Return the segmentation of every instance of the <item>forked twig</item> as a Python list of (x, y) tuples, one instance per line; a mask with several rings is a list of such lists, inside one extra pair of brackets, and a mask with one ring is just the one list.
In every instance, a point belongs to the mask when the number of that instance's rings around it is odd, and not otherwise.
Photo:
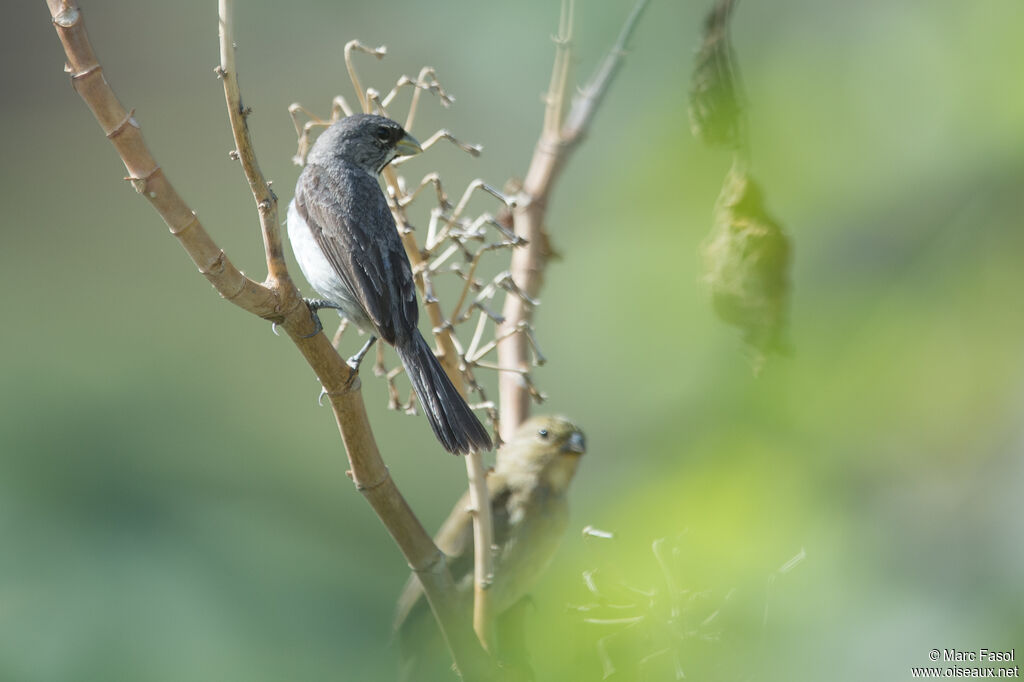
[[(639, 18), (647, 4), (647, 0), (638, 0), (614, 43), (591, 80), (584, 86), (567, 113), (563, 114), (568, 83), (573, 13), (572, 0), (563, 0), (551, 81), (546, 101), (543, 129), (535, 149), (516, 207), (511, 213), (515, 234), (527, 241), (526, 248), (514, 249), (510, 270), (515, 289), (510, 289), (505, 297), (499, 334), (532, 319), (534, 301), (543, 285), (544, 273), (550, 254), (544, 223), (550, 194), (556, 180), (572, 152), (583, 138), (625, 54), (626, 46)], [(515, 372), (499, 373), (499, 393), (501, 436), (506, 440), (528, 416), (531, 393)], [(537, 354), (535, 339), (521, 333), (498, 347), (498, 366), (525, 369), (530, 365), (530, 347)]]
[(268, 272), (268, 286), (279, 289), (285, 297), (284, 304), (290, 308), (299, 304), (299, 293), (290, 280), (285, 262), (277, 212), (277, 198), (259, 167), (248, 126), (247, 120), (251, 112), (242, 102), (235, 64), (235, 43), (231, 18), (234, 0), (219, 0), (219, 12), (220, 64), (216, 70), (223, 83), (229, 119), (236, 147), (235, 152), (240, 161), (258, 209), (265, 248)]

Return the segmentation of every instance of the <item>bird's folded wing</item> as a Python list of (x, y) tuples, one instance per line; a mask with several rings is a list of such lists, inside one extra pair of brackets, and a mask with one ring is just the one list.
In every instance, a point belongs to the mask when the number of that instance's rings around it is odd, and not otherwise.
[(338, 275), (362, 307), (380, 337), (391, 344), (395, 343), (396, 331), (408, 331), (416, 328), (418, 317), (414, 280), (409, 263), (385, 199), (375, 178), (357, 171), (331, 172), (321, 166), (311, 165), (304, 170), (297, 187), (295, 200), (296, 208), (309, 227), (317, 244)]

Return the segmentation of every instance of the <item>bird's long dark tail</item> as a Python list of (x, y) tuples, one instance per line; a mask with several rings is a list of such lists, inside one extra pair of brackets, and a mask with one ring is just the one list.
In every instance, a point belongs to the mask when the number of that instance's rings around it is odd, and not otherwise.
[(451, 382), (422, 335), (417, 331), (408, 343), (396, 349), (425, 414), (436, 436), (446, 450), (454, 454), (465, 454), (471, 451), (481, 452), (493, 448), (489, 434)]

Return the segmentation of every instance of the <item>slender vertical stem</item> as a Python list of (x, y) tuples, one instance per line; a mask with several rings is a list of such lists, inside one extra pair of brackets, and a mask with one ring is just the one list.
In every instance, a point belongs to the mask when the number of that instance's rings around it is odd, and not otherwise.
[(292, 284), (288, 273), (284, 255), (277, 211), (278, 203), (277, 198), (259, 167), (247, 122), (251, 111), (242, 104), (235, 63), (236, 46), (233, 34), (233, 0), (219, 0), (219, 22), (220, 63), (218, 74), (223, 82), (229, 118), (238, 158), (241, 163), (258, 209), (266, 255), (269, 283), (280, 283), (282, 291), (287, 299), (286, 304), (295, 305), (299, 297), (297, 290)]
[(471, 506), (473, 511), (474, 563), (474, 595), (473, 628), (483, 647), (491, 653), (495, 653), (496, 637), (495, 621), (489, 589), (493, 581), (493, 532), (489, 492), (486, 485), (485, 472), (481, 456), (477, 453), (470, 453), (466, 458), (466, 464)]
[(498, 345), (498, 365), (511, 370), (499, 374), (500, 426), (501, 438), (506, 441), (529, 415), (530, 388), (523, 375), (530, 367), (529, 340), (526, 334), (510, 334), (523, 324), (532, 322), (533, 310), (527, 299), (535, 299), (542, 288), (544, 273), (550, 254), (544, 222), (553, 186), (571, 153), (582, 140), (625, 55), (626, 45), (648, 0), (638, 0), (623, 26), (617, 39), (586, 86), (582, 88), (562, 120), (566, 99), (567, 66), (571, 59), (570, 49), (572, 6), (568, 0), (561, 12), (559, 34), (556, 38), (556, 52), (545, 110), (544, 124), (516, 205), (512, 213), (515, 234), (529, 243), (514, 250), (510, 267), (512, 280), (525, 297), (511, 293), (506, 294), (503, 310), (504, 321), (498, 328), (497, 336), (508, 333), (509, 337)]

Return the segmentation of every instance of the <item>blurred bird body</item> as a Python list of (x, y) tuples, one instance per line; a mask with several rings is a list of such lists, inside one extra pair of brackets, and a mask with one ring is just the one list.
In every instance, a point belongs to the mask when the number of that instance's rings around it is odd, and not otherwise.
[(381, 170), (396, 157), (421, 152), (420, 145), (395, 122), (379, 116), (353, 115), (334, 124), (317, 139), (297, 182), (295, 196), (288, 209), (288, 234), (296, 259), (305, 277), (327, 303), (363, 331), (395, 347), (436, 437), (448, 451), (456, 454), (491, 449), (490, 436), (453, 385), (419, 331), (416, 290), (411, 267), (377, 177)]
[[(488, 592), (494, 614), (500, 615), (526, 596), (549, 564), (565, 532), (569, 518), (567, 491), (585, 447), (584, 435), (576, 426), (563, 418), (543, 416), (527, 420), (498, 452), (496, 466), (485, 479), (490, 497), (496, 551), (494, 559), (494, 580)], [(434, 541), (444, 553), (459, 595), (460, 607), (467, 618), (472, 609), (474, 548), (470, 500), (468, 490), (458, 502), (436, 536)], [(394, 626), (399, 635), (405, 658), (415, 656), (424, 626), (432, 630), (433, 621), (417, 578), (413, 574), (408, 581), (398, 601)]]

